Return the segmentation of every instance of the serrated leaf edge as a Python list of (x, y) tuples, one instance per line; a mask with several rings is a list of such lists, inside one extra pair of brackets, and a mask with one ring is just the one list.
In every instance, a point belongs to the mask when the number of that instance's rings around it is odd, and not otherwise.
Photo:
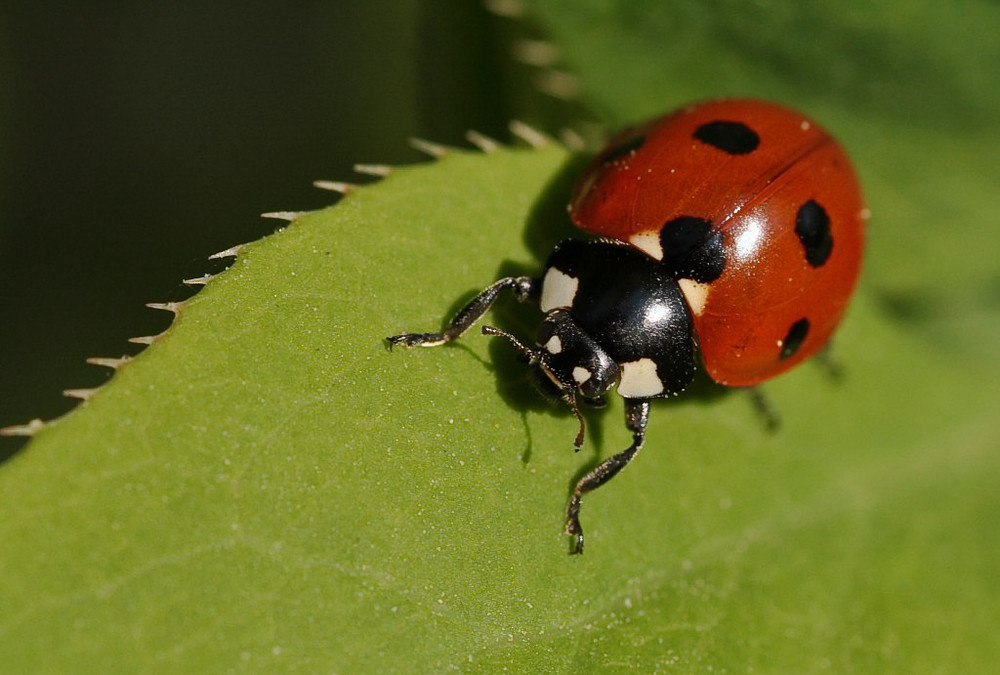
[[(511, 133), (531, 148), (538, 149), (547, 147), (555, 143), (554, 139), (528, 124), (513, 119), (509, 124)], [(187, 301), (177, 302), (145, 302), (145, 307), (172, 312), (175, 320), (160, 334), (131, 337), (127, 342), (150, 347), (168, 333)], [(46, 421), (36, 417), (25, 424), (0, 427), (0, 436), (17, 436), (30, 437), (35, 435), (47, 426), (60, 420), (75, 411), (79, 405), (57, 417)], [(410, 146), (428, 155), (435, 161), (442, 159), (449, 154), (450, 148), (446, 145), (418, 138), (412, 138), (408, 141)], [(475, 130), (468, 130), (465, 136), (472, 146), (484, 154), (492, 154), (505, 145)], [(112, 357), (90, 357), (85, 360), (88, 364), (109, 368), (117, 372), (136, 358), (138, 354), (132, 356)], [(312, 184), (319, 189), (336, 192), (345, 197), (362, 186), (346, 182), (323, 180), (316, 180)], [(71, 388), (61, 391), (64, 396), (85, 403), (115, 379), (113, 377), (98, 387), (88, 388)], [(355, 172), (380, 178), (388, 177), (396, 167), (386, 164), (373, 164), (361, 163), (354, 166)], [(274, 211), (262, 213), (260, 217), (281, 220), (291, 224), (311, 211)], [(230, 258), (237, 259), (248, 243), (241, 243), (210, 255), (207, 260)], [(222, 272), (181, 280), (186, 286), (203, 287), (226, 271), (228, 267)], [(560, 138), (569, 150), (579, 149), (573, 134), (563, 131)]]

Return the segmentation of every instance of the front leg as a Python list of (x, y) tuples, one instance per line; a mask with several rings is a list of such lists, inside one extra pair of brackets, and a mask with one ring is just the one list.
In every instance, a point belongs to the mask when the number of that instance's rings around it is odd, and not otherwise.
[(582, 554), (584, 547), (584, 535), (579, 519), (579, 515), (583, 495), (603, 485), (620, 472), (637, 454), (644, 444), (645, 432), (648, 422), (650, 406), (650, 399), (625, 399), (626, 426), (633, 434), (633, 442), (630, 447), (607, 459), (589, 472), (576, 483), (567, 511), (566, 534), (574, 538), (571, 554)]
[(461, 336), (487, 312), (502, 291), (511, 289), (519, 301), (523, 302), (538, 296), (540, 281), (529, 277), (506, 277), (495, 282), (482, 291), (457, 313), (443, 333), (417, 333), (392, 336), (387, 338), (390, 348), (399, 345), (409, 348), (418, 346), (429, 347), (442, 345)]

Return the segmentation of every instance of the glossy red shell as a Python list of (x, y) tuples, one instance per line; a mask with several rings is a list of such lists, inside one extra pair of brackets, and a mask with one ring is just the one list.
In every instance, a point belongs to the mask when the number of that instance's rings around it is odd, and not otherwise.
[[(845, 153), (825, 130), (799, 113), (774, 104), (751, 100), (722, 100), (695, 105), (623, 132), (595, 159), (578, 184), (569, 209), (572, 219), (583, 230), (627, 243), (661, 260), (660, 230), (673, 219), (687, 215), (711, 221), (713, 232), (721, 232), (725, 263), (721, 276), (700, 286), (681, 281), (691, 305), (702, 360), (709, 375), (718, 382), (736, 386), (753, 385), (793, 367), (825, 346), (842, 318), (859, 273), (863, 249), (866, 212), (856, 176)], [(808, 262), (795, 229), (797, 211), (811, 199), (825, 208), (834, 245), (820, 266)], [(760, 138), (753, 151), (728, 152), (696, 137), (703, 125), (719, 122), (744, 124)], [(793, 354), (781, 353), (793, 326), (805, 318), (809, 330)]]

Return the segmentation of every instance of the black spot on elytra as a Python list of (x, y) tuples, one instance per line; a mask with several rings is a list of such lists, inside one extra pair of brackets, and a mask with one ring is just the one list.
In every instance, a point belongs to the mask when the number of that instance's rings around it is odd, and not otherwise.
[(802, 345), (808, 334), (810, 326), (808, 319), (802, 318), (792, 324), (781, 344), (781, 348), (779, 354), (779, 359), (786, 359), (794, 355)]
[(646, 138), (643, 134), (629, 139), (618, 145), (606, 151), (602, 156), (601, 160), (602, 164), (606, 165), (610, 164), (623, 157), (627, 156), (641, 147), (645, 142)]
[(703, 124), (696, 129), (693, 136), (700, 141), (732, 155), (740, 155), (752, 153), (759, 146), (760, 138), (756, 132), (744, 123), (724, 120), (718, 120)]
[(796, 215), (795, 232), (804, 248), (805, 257), (810, 266), (819, 267), (826, 263), (831, 254), (833, 246), (833, 239), (830, 219), (825, 209), (814, 200), (809, 200), (800, 206)]
[(721, 232), (714, 231), (712, 222), (706, 219), (693, 216), (680, 216), (669, 221), (662, 226), (660, 237), (664, 256), (661, 264), (672, 270), (675, 278), (689, 278), (701, 283), (706, 283), (716, 280), (723, 272), (726, 263)]

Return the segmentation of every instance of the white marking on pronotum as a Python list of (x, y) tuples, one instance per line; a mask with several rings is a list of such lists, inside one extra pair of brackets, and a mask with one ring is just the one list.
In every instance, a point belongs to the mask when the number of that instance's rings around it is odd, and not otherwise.
[(618, 393), (624, 397), (639, 398), (654, 396), (664, 391), (664, 386), (657, 373), (656, 365), (650, 358), (642, 358), (635, 361), (622, 363), (622, 372), (620, 382), (618, 386)]
[(411, 137), (408, 141), (411, 147), (432, 157), (439, 159), (447, 155), (449, 151), (447, 147), (421, 138)]
[(325, 190), (333, 191), (345, 195), (349, 194), (355, 187), (355, 185), (347, 182), (320, 180), (317, 180), (312, 183), (314, 187)]
[(554, 355), (561, 353), (562, 349), (562, 345), (561, 340), (558, 335), (554, 335), (545, 343), (545, 348), (549, 353)]
[(573, 367), (572, 376), (578, 385), (582, 385), (592, 377), (592, 373), (588, 370), (580, 366)]
[(465, 135), (467, 140), (473, 145), (483, 152), (488, 154), (496, 152), (500, 147), (499, 142), (475, 130), (468, 130)]
[(697, 316), (701, 316), (704, 310), (711, 287), (710, 284), (702, 283), (689, 279), (682, 278), (678, 280), (678, 284), (692, 312)]
[(550, 139), (544, 134), (530, 126), (518, 120), (511, 120), (509, 123), (509, 128), (512, 133), (532, 147), (536, 149), (546, 147), (551, 143)]
[(547, 313), (557, 308), (571, 308), (579, 286), (579, 279), (564, 273), (553, 267), (547, 271), (543, 280), (540, 302), (540, 308), (543, 312)]
[(658, 261), (662, 261), (664, 255), (659, 232), (653, 231), (644, 231), (629, 236), (629, 243), (653, 258)]
[(273, 212), (266, 212), (259, 215), (263, 218), (276, 219), (291, 222), (295, 220), (306, 212), (288, 211), (275, 211)]

